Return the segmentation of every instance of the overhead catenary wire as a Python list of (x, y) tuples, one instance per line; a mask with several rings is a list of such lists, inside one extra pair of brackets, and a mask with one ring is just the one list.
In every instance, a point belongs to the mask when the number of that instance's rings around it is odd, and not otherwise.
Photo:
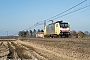
[(76, 5), (60, 13), (48, 19), (45, 20), (48, 20), (54, 18), (62, 14), (67, 12), (72, 9), (78, 6), (87, 1), (88, 0), (85, 0)]
[[(84, 3), (84, 2), (86, 2), (87, 0), (85, 0), (75, 5), (76, 5), (50, 18), (47, 19), (45, 19), (46, 21), (49, 22), (49, 20), (53, 20), (56, 19), (59, 16), (71, 10), (71, 9), (74, 9), (76, 7)], [(44, 21), (41, 21), (36, 23), (36, 26), (38, 26), (38, 25), (42, 25)], [(42, 24), (41, 23), (42, 23)]]
[(84, 9), (88, 7), (90, 7), (90, 5), (84, 7), (82, 7), (73, 11), (70, 12), (60, 16), (53, 19), (54, 20), (62, 17), (70, 14), (78, 11)]
[(66, 17), (61, 18), (64, 19), (66, 19), (72, 17), (70, 16), (75, 16), (79, 14), (84, 13), (88, 11), (90, 11), (90, 7), (89, 9), (84, 10), (80, 12), (74, 14)]

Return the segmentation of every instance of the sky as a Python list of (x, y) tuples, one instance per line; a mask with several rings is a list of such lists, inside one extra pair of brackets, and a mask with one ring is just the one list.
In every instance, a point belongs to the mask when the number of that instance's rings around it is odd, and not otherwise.
[[(8, 35), (12, 35), (16, 34), (17, 35), (19, 31), (26, 30), (28, 30), (34, 25), (38, 22), (40, 22), (57, 15), (58, 14), (59, 14), (64, 11), (74, 6), (83, 1), (85, 0), (0, 0), (0, 36), (5, 36), (7, 35), (7, 31), (8, 31)], [(54, 22), (61, 20), (66, 21), (64, 22), (69, 22), (70, 24), (70, 28), (71, 30), (82, 31), (89, 31), (90, 33), (90, 7), (86, 7), (88, 8), (85, 8), (76, 12), (72, 13), (62, 17), (55, 19), (50, 19), (55, 21)], [(90, 4), (90, 1), (88, 0), (86, 2), (80, 5), (75, 8), (74, 8), (69, 11), (65, 13), (64, 14), (66, 14), (81, 8), (86, 6)], [(43, 29), (43, 26), (45, 25), (42, 25), (38, 26), (34, 26), (33, 29)], [(47, 24), (51, 23), (52, 22), (47, 22)], [(61, 15), (60, 16), (64, 15), (63, 14)]]

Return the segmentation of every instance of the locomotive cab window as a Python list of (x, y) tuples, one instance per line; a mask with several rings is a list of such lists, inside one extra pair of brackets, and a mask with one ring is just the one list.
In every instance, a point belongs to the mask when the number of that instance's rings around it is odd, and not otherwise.
[(58, 24), (56, 24), (56, 27), (58, 27)]
[(60, 27), (65, 28), (69, 27), (68, 26), (68, 23), (60, 23)]

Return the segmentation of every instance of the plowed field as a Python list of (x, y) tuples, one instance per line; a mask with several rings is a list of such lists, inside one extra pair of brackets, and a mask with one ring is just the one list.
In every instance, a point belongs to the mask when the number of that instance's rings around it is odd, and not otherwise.
[(3, 40), (5, 41), (1, 40), (0, 43), (0, 58), (1, 60), (3, 59), (7, 59), (5, 60), (10, 59), (21, 59), (36, 60), (90, 60), (90, 38), (28, 38), (30, 39), (19, 40), (9, 41)]

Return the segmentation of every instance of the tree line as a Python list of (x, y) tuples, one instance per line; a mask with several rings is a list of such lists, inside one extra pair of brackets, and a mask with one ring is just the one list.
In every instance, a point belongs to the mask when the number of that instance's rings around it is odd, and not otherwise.
[[(39, 32), (45, 32), (43, 30), (37, 29), (39, 30), (34, 29), (32, 30), (27, 31), (29, 30), (27, 30), (19, 31), (18, 34), (20, 37), (36, 37), (36, 33)], [(90, 35), (90, 33), (87, 31), (83, 31), (85, 32), (80, 31), (76, 32), (77, 31), (73, 30), (70, 32), (72, 37), (74, 36), (78, 37), (78, 36), (82, 37)]]
[(88, 31), (84, 31), (83, 33), (83, 31), (79, 31), (77, 32), (74, 30), (71, 31), (71, 36), (76, 36), (76, 38), (80, 37), (84, 38), (82, 37), (89, 36), (90, 34)]
[(30, 31), (27, 30), (19, 31), (18, 34), (20, 37), (35, 37), (37, 32), (45, 32), (43, 30), (37, 29), (39, 30), (33, 29), (35, 30), (28, 30)]

